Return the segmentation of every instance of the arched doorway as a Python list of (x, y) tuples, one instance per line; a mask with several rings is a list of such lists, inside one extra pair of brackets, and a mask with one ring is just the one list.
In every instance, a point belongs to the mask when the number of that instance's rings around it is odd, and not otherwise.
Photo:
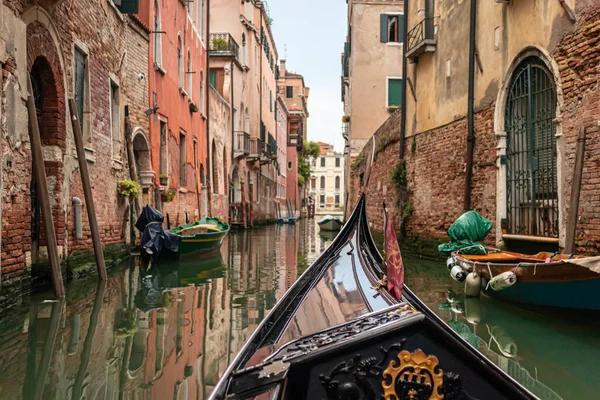
[(232, 174), (231, 181), (231, 190), (230, 194), (232, 203), (241, 203), (242, 200), (241, 195), (241, 187), (239, 175), (237, 167), (234, 167)]
[[(62, 156), (65, 145), (64, 118), (64, 108), (59, 100), (59, 92), (57, 88), (57, 80), (50, 64), (45, 56), (39, 55), (34, 60), (30, 67), (30, 75), (40, 136), (43, 147), (58, 146), (59, 152), (49, 152), (53, 157), (42, 160), (46, 169), (49, 194), (54, 200), (52, 211), (55, 226), (59, 226), (64, 223), (64, 214), (61, 209), (62, 163)], [(32, 263), (37, 264), (39, 257), (39, 248), (46, 245), (45, 237), (40, 233), (44, 230), (41, 218), (41, 211), (40, 194), (33, 170), (35, 161), (32, 156), (32, 170), (30, 183), (31, 231), (31, 255)], [(57, 242), (59, 246), (64, 244), (65, 232), (56, 231)]]
[(151, 161), (151, 157), (149, 145), (143, 130), (138, 130), (134, 135), (132, 145), (134, 154), (134, 158), (139, 181), (143, 187), (148, 187), (152, 186), (154, 174), (152, 170)]
[(554, 122), (556, 116), (557, 98), (553, 75), (542, 60), (535, 56), (529, 56), (521, 61), (515, 70), (508, 89), (504, 119), (506, 135), (506, 220), (503, 224), (508, 234), (552, 237), (559, 237), (559, 220), (556, 129)]

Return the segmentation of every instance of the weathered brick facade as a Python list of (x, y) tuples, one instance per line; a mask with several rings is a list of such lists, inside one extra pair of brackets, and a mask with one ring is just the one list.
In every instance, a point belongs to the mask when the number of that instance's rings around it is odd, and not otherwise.
[[(369, 186), (369, 220), (374, 230), (381, 231), (383, 227), (379, 199), (385, 199), (398, 223), (405, 218), (405, 234), (414, 241), (424, 239), (432, 243), (447, 240), (446, 230), (463, 212), (467, 141), (467, 118), (463, 115), (457, 116), (453, 122), (409, 136), (405, 141), (406, 183), (408, 195), (403, 205), (409, 205), (413, 211), (402, 217), (404, 208), (397, 210), (398, 192), (391, 181), (392, 169), (399, 161), (399, 114), (394, 114), (377, 132), (377, 155)], [(558, 91), (558, 106), (562, 114), (555, 122), (561, 129), (556, 133), (564, 137), (564, 150), (559, 147), (557, 156), (561, 159), (559, 174), (564, 180), (560, 213), (562, 218), (570, 212), (569, 205), (578, 132), (582, 126), (587, 128), (587, 137), (575, 248), (578, 253), (597, 254), (600, 248), (600, 115), (599, 61), (600, 57), (600, 6), (595, 3), (579, 2), (577, 23), (548, 52), (558, 67), (558, 74), (555, 78)], [(471, 196), (472, 208), (497, 225), (499, 157), (497, 153), (498, 139), (495, 124), (496, 101), (491, 101), (477, 108), (474, 118), (475, 147)], [(364, 171), (364, 163), (370, 148), (368, 144), (358, 158), (358, 167), (353, 169), (351, 203), (357, 199), (359, 174)], [(490, 244), (497, 244), (494, 228), (486, 240)], [(488, 97), (493, 98), (498, 92)], [(409, 117), (408, 124), (413, 124)]]
[[(27, 75), (31, 74), (34, 87), (49, 192), (60, 256), (64, 260), (76, 250), (91, 250), (91, 238), (67, 102), (74, 97), (74, 53), (76, 47), (86, 54), (85, 76), (84, 141), (102, 245), (124, 243), (128, 233), (129, 216), (127, 203), (117, 192), (117, 180), (130, 178), (125, 136), (125, 110), (127, 105), (131, 127), (147, 131), (148, 119), (144, 114), (148, 97), (147, 87), (139, 77), (148, 71), (148, 30), (135, 19), (120, 13), (110, 1), (92, 3), (82, 0), (66, 2), (46, 1), (32, 7), (29, 2), (10, 0), (1, 4), (3, 24), (9, 22), (10, 33), (2, 32), (3, 55), (0, 59), (2, 70), (2, 116), (11, 114), (11, 118), (2, 118), (2, 185), (0, 192), (2, 203), (2, 250), (1, 281), (3, 286), (27, 276), (30, 265), (44, 262), (46, 252), (43, 226), (39, 227), (39, 241), (32, 236), (32, 219), (35, 214), (32, 193), (32, 163), (25, 104), (27, 93)], [(74, 233), (73, 197), (83, 201), (83, 238), (76, 239)], [(113, 93), (118, 93), (118, 107), (111, 107), (111, 85)], [(117, 111), (119, 120), (112, 123)]]

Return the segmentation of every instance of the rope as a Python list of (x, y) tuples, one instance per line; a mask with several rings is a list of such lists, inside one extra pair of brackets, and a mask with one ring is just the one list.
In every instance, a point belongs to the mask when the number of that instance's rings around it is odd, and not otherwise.
[(482, 250), (485, 255), (487, 255), (488, 254), (486, 249), (485, 246), (484, 246), (480, 244), (475, 244), (477, 245), (473, 245), (460, 248), (456, 253), (458, 254), (462, 254), (461, 252), (464, 250), (472, 248), (478, 248)]
[(493, 278), (493, 276), (490, 265), (490, 262), (488, 262), (487, 265), (488, 271), (490, 276), (490, 280), (488, 282), (486, 286), (486, 291), (488, 290), (491, 282)]

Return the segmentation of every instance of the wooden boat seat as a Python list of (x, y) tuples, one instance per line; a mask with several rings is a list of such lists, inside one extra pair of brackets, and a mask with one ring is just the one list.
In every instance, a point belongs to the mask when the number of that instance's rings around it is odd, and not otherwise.
[(209, 224), (200, 224), (202, 225), (198, 225), (188, 228), (184, 229), (179, 232), (180, 235), (188, 237), (192, 237), (198, 234), (215, 233), (220, 231), (216, 226)]

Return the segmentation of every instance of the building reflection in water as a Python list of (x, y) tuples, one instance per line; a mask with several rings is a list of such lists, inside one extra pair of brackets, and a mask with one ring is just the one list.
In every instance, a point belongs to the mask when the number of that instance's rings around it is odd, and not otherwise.
[(0, 326), (0, 352), (1, 356), (0, 399), (205, 399), (244, 343), (277, 301), (295, 281), (304, 267), (299, 264), (312, 262), (330, 241), (319, 236), (315, 222), (267, 227), (247, 232), (232, 232), (225, 240), (220, 253), (181, 259), (176, 262), (155, 264), (147, 270), (141, 270), (135, 261), (112, 273), (108, 282), (98, 285), (93, 279), (86, 283), (78, 282), (68, 287), (68, 298), (63, 302), (32, 301), (28, 313), (5, 319)]

